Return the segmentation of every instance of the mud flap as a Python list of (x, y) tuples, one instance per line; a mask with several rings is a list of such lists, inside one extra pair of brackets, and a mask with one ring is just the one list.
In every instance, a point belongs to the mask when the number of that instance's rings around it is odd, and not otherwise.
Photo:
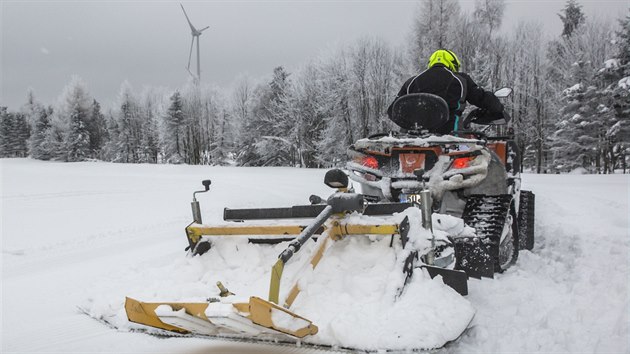
[(422, 268), (426, 269), (431, 277), (434, 278), (439, 275), (442, 277), (444, 284), (452, 288), (456, 291), (463, 296), (468, 295), (468, 288), (467, 284), (468, 276), (465, 271), (458, 270), (454, 270), (432, 266), (424, 265), (423, 264)]
[[(427, 270), (431, 278), (434, 278), (439, 275), (442, 277), (444, 284), (452, 288), (463, 296), (468, 295), (468, 289), (467, 284), (468, 276), (464, 271), (458, 270), (454, 270), (438, 267), (426, 265), (422, 265), (419, 267)], [(398, 293), (399, 297), (402, 293), (404, 286), (408, 283), (412, 276), (415, 266), (415, 262), (418, 258), (418, 254), (417, 251), (409, 254), (409, 255), (405, 260), (403, 268), (403, 272), (405, 275), (405, 281), (403, 286), (399, 289)]]
[(464, 271), (469, 277), (478, 278), (484, 277), (493, 278), (494, 274), (494, 258), (491, 251), (491, 246), (483, 243), (477, 238), (473, 238), (468, 241), (460, 240), (456, 240), (455, 245), (455, 250), (456, 264), (455, 269)]

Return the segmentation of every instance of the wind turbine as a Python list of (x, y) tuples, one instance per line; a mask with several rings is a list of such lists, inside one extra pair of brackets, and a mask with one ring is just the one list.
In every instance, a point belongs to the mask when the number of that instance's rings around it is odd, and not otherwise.
[(193, 25), (189, 19), (185, 10), (181, 2), (180, 5), (183, 11), (189, 25), (191, 29), (192, 39), (190, 48), (188, 64), (187, 69), (190, 74), (194, 77), (194, 76), (190, 70), (190, 66), (193, 48), (194, 43), (196, 38), (197, 42), (197, 70), (196, 81), (199, 82), (200, 80), (200, 57), (199, 38), (203, 31), (209, 28), (208, 26), (198, 31)]

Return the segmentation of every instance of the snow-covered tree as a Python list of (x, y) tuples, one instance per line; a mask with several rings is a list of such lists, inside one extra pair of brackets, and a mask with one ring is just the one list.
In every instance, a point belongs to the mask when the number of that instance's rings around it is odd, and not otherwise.
[(611, 172), (620, 167), (626, 173), (630, 155), (630, 14), (624, 19), (619, 21), (621, 27), (616, 33), (614, 57), (604, 62), (595, 78), (601, 82), (602, 88), (598, 92), (601, 99), (602, 112), (601, 116), (606, 128), (602, 152), (604, 173)]
[[(550, 103), (550, 112), (560, 113), (554, 123), (558, 128), (562, 128), (563, 133), (550, 135), (554, 159), (561, 159), (553, 162), (554, 166), (564, 166), (563, 170), (569, 169), (571, 164), (577, 164), (591, 171), (601, 171), (602, 152), (604, 135), (603, 131), (607, 125), (601, 115), (607, 111), (601, 109), (606, 106), (600, 91), (605, 86), (597, 74), (600, 64), (611, 56), (613, 49), (612, 45), (613, 31), (609, 22), (597, 19), (591, 19), (578, 22), (579, 26), (574, 26), (570, 34), (549, 43), (547, 58), (549, 63), (547, 79), (552, 99)], [(562, 154), (558, 152), (560, 141), (567, 139), (566, 131), (571, 129), (571, 125), (580, 124), (584, 126), (592, 124), (598, 124), (598, 131), (591, 130), (590, 139), (582, 138), (590, 143), (589, 152), (579, 156), (581, 161), (576, 162), (573, 154)], [(584, 112), (579, 112), (581, 118), (571, 119), (574, 115), (568, 116), (577, 102), (582, 102)], [(577, 100), (566, 95), (568, 88), (576, 88), (577, 83), (581, 86), (581, 90), (573, 90), (581, 99)], [(577, 135), (581, 129), (573, 129)]]
[[(579, 167), (594, 172), (598, 165), (600, 157), (603, 125), (599, 117), (602, 112), (597, 100), (597, 89), (593, 86), (587, 86), (584, 82), (580, 82), (563, 92), (565, 105), (561, 111), (561, 117), (556, 126), (556, 131), (552, 138), (552, 147), (554, 166), (556, 170), (563, 172), (569, 172)], [(576, 72), (583, 68), (578, 66)]]
[(503, 15), (505, 8), (505, 0), (475, 0), (475, 4), (474, 15), (478, 23), (486, 27), (490, 36), (492, 35), (492, 33), (500, 27), (503, 19)]
[(281, 66), (274, 69), (273, 76), (268, 84), (259, 86), (255, 91), (252, 109), (252, 118), (245, 123), (240, 143), (238, 160), (239, 164), (249, 166), (281, 166), (290, 164), (292, 155), (291, 144), (286, 138), (290, 123), (287, 116), (282, 114), (282, 103), (289, 84), (289, 73)]
[[(466, 69), (475, 79), (477, 84), (489, 90), (496, 89), (500, 82), (500, 70), (504, 62), (509, 54), (507, 50), (508, 45), (502, 38), (495, 35), (496, 30), (501, 26), (505, 5), (504, 0), (476, 0), (473, 14), (474, 18), (465, 31), (471, 32), (465, 35), (475, 46), (473, 51), (467, 54), (473, 56), (465, 59)], [(463, 47), (467, 46), (464, 42)]]
[(90, 149), (90, 138), (87, 126), (91, 115), (91, 107), (93, 99), (89, 94), (86, 86), (82, 79), (75, 75), (64, 89), (58, 100), (58, 105), (55, 111), (55, 118), (52, 123), (55, 127), (62, 135), (62, 145), (61, 149), (56, 156), (65, 161), (82, 161), (92, 156)]
[(326, 59), (318, 65), (319, 75), (322, 79), (322, 106), (324, 127), (322, 132), (321, 139), (315, 142), (317, 149), (317, 158), (320, 164), (331, 166), (338, 165), (345, 161), (347, 148), (358, 136), (353, 121), (354, 110), (351, 104), (351, 83), (348, 65), (349, 57), (342, 51)]
[(368, 91), (371, 104), (371, 114), (368, 121), (369, 131), (370, 134), (390, 130), (393, 126), (391, 125), (386, 113), (387, 108), (391, 102), (391, 92), (396, 92), (401, 84), (400, 80), (396, 80), (395, 74), (397, 70), (397, 64), (401, 63), (401, 58), (383, 41), (376, 39), (368, 40), (368, 54), (371, 59), (368, 69)]
[(183, 102), (179, 91), (175, 91), (171, 97), (169, 107), (164, 117), (164, 126), (162, 138), (162, 143), (164, 147), (165, 161), (171, 163), (183, 163), (183, 149), (181, 145), (181, 140), (183, 137), (184, 125)]
[(27, 121), (31, 128), (34, 128), (36, 122), (37, 122), (39, 115), (39, 111), (43, 109), (43, 105), (36, 100), (33, 88), (28, 88), (27, 91), (26, 103), (21, 107), (20, 111), (25, 117)]
[(110, 133), (110, 139), (113, 155), (111, 160), (117, 162), (132, 163), (140, 162), (139, 156), (141, 137), (141, 120), (139, 104), (130, 84), (126, 80), (121, 86), (120, 92), (118, 98), (117, 109), (114, 114), (114, 118), (116, 122), (116, 130), (115, 134)]
[(421, 2), (414, 16), (409, 54), (410, 54), (409, 62), (413, 65), (410, 69), (415, 71), (418, 62), (422, 63), (423, 68), (432, 52), (441, 48), (453, 48), (456, 41), (456, 27), (460, 20), (460, 6), (458, 0), (426, 0)]
[(22, 113), (9, 112), (7, 107), (0, 107), (0, 157), (27, 157), (27, 141), (29, 138), (30, 128), (25, 115)]
[(52, 157), (52, 153), (46, 147), (45, 143), (47, 134), (51, 128), (50, 117), (52, 114), (52, 108), (47, 109), (43, 108), (37, 111), (38, 116), (36, 121), (34, 123), (31, 136), (28, 142), (29, 149), (29, 153), (32, 158), (43, 160), (48, 160)]
[(253, 94), (253, 86), (248, 76), (239, 76), (236, 80), (231, 99), (229, 104), (231, 108), (230, 119), (224, 120), (226, 127), (232, 137), (231, 141), (227, 141), (226, 144), (235, 154), (237, 148), (246, 137), (245, 127), (252, 118)]
[(146, 87), (141, 94), (140, 105), (141, 124), (142, 140), (140, 144), (140, 162), (147, 163), (157, 163), (160, 155), (160, 140), (159, 129), (160, 123), (159, 119), (163, 111), (165, 110), (163, 100), (164, 94), (158, 90)]
[(512, 118), (511, 124), (516, 133), (516, 140), (520, 148), (522, 161), (520, 165), (534, 167), (537, 172), (544, 172), (547, 158), (547, 140), (553, 129), (553, 122), (550, 122), (550, 89), (545, 80), (546, 70), (543, 33), (540, 25), (533, 22), (520, 22), (514, 30), (511, 36), (507, 38), (506, 56), (500, 74), (502, 78), (502, 85), (512, 87), (515, 91), (505, 103)]
[(94, 99), (91, 105), (90, 114), (86, 123), (86, 127), (89, 134), (89, 147), (93, 157), (100, 157), (100, 151), (105, 142), (108, 138), (106, 127), (105, 117), (101, 111), (101, 105)]
[(47, 131), (50, 127), (50, 116), (52, 112), (50, 112), (39, 102), (35, 98), (33, 90), (29, 88), (27, 92), (27, 102), (22, 106), (21, 111), (24, 115), (29, 125), (31, 133), (30, 137), (27, 142), (28, 146), (29, 155), (34, 158), (39, 159), (46, 160), (50, 159), (50, 152), (43, 149), (43, 144)]
[(562, 36), (570, 37), (573, 33), (579, 26), (585, 22), (585, 17), (582, 11), (581, 7), (576, 0), (568, 0), (562, 12), (558, 15), (561, 19), (563, 23), (563, 29)]

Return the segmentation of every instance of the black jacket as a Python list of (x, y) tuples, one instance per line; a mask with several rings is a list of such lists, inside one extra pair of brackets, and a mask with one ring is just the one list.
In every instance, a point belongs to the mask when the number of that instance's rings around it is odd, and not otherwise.
[[(457, 129), (454, 124), (461, 116), (467, 102), (484, 109), (491, 113), (499, 113), (503, 112), (503, 105), (493, 93), (486, 91), (481, 88), (465, 73), (454, 73), (444, 66), (437, 64), (418, 75), (410, 78), (404, 83), (396, 98), (412, 93), (429, 93), (437, 95), (443, 98), (447, 103), (449, 107), (450, 115), (449, 121), (435, 131), (436, 133), (447, 134)], [(393, 105), (393, 101), (388, 110), (388, 114), (390, 118)]]

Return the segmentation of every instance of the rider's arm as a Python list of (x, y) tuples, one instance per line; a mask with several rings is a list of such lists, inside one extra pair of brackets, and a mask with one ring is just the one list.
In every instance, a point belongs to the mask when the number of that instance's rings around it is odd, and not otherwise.
[(466, 101), (480, 108), (486, 109), (490, 112), (497, 113), (503, 112), (504, 107), (500, 101), (492, 92), (486, 91), (481, 88), (474, 82), (470, 76), (464, 73), (459, 73), (459, 75), (465, 79), (467, 88)]

